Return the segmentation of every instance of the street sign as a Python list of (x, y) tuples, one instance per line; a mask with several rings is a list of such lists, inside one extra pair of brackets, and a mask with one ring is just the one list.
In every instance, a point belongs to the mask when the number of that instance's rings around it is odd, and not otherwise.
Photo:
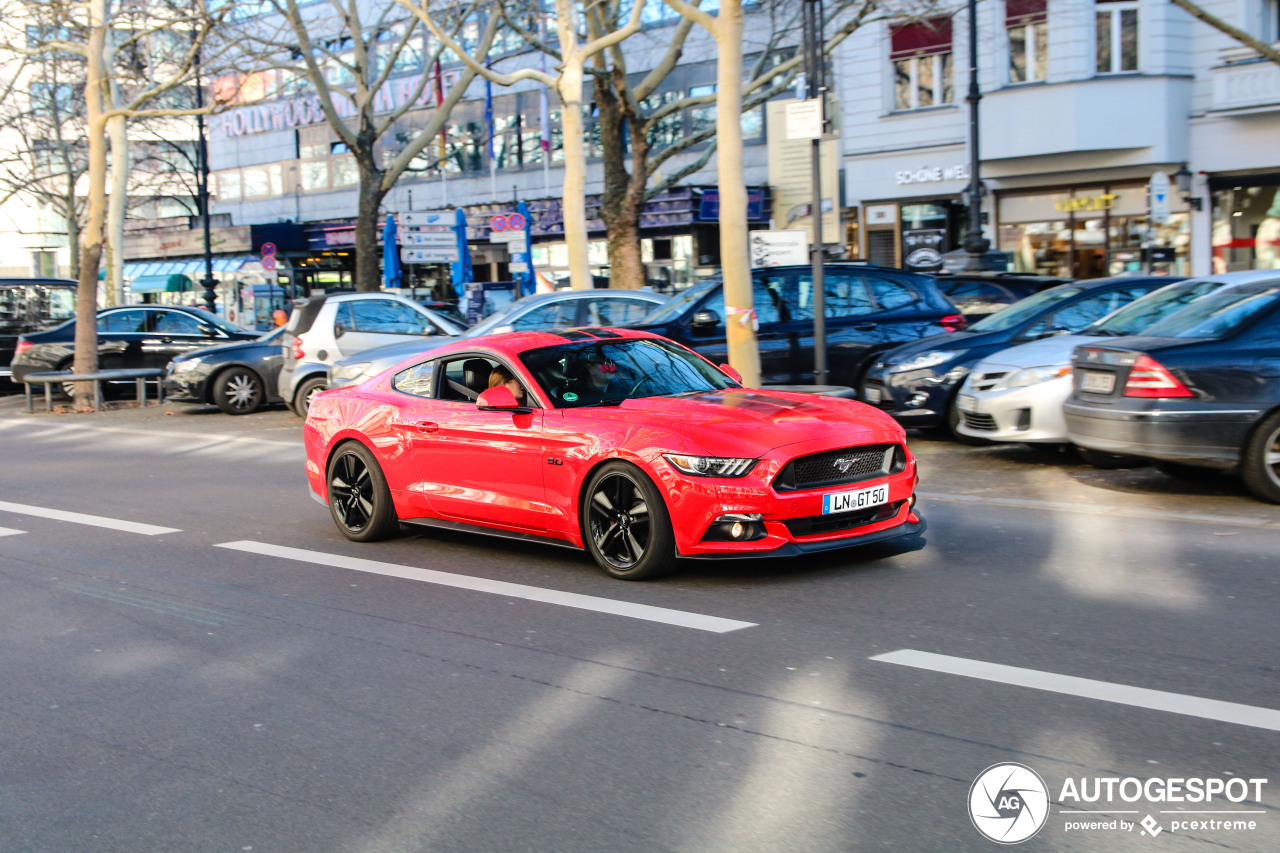
[(508, 219), (506, 215), (499, 214), (491, 217), (490, 222), (490, 226), (491, 232), (497, 233), (506, 231), (508, 228)]
[(524, 273), (529, 271), (528, 264), (523, 262), (516, 262), (514, 261), (508, 264), (510, 273)]
[(267, 271), (275, 270), (277, 267), (277, 258), (273, 255), (267, 255), (261, 259), (261, 264), (262, 268)]
[(439, 247), (456, 246), (458, 237), (450, 231), (439, 232), (405, 231), (400, 235), (402, 244), (417, 247)]
[(456, 247), (401, 248), (401, 263), (413, 263), (417, 264), (430, 263), (452, 263), (459, 260), (459, 254)]
[(526, 239), (526, 232), (522, 230), (520, 231), (512, 231), (492, 232), (490, 235), (490, 241), (496, 243), (523, 244)]
[(451, 210), (430, 210), (426, 211), (406, 212), (398, 214), (398, 225), (403, 228), (436, 226), (450, 229), (456, 222), (456, 213)]
[(822, 99), (815, 98), (788, 102), (786, 106), (786, 138), (790, 140), (821, 139), (823, 130)]
[(277, 248), (275, 244), (270, 242), (266, 242), (261, 245), (260, 252), (265, 257), (274, 256), (277, 252)]
[(507, 230), (512, 231), (519, 231), (525, 229), (525, 217), (518, 212), (509, 215), (507, 218)]
[(1150, 217), (1152, 222), (1156, 224), (1166, 224), (1170, 218), (1171, 196), (1171, 189), (1169, 176), (1161, 171), (1157, 171), (1151, 177), (1148, 185)]
[(810, 262), (808, 232), (801, 230), (780, 230), (778, 231), (752, 231), (749, 235), (751, 266), (756, 267), (768, 267), (788, 265), (802, 265)]

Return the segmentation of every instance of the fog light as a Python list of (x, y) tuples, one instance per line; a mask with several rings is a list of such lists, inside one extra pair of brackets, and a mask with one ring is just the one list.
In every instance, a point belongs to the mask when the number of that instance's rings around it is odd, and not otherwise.
[(763, 538), (767, 535), (763, 522), (762, 513), (727, 513), (717, 517), (710, 526), (703, 541), (729, 541), (746, 542)]
[(730, 535), (735, 539), (742, 539), (746, 529), (741, 522), (734, 522), (730, 530)]

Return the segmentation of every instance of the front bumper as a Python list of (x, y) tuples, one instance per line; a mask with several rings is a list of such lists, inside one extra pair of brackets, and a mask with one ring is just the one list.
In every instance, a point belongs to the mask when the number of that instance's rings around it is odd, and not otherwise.
[[(1062, 409), (1072, 390), (1071, 376), (1064, 376), (1035, 385), (1004, 390), (975, 391), (962, 387), (956, 402), (962, 417), (957, 431), (964, 435), (993, 441), (1037, 443), (1064, 443), (1068, 441), (1067, 429)], [(964, 408), (964, 395), (974, 398), (974, 408), (968, 411)]]
[(1230, 468), (1238, 464), (1241, 450), (1251, 428), (1263, 414), (1262, 410), (1225, 405), (1213, 406), (1201, 403), (1184, 403), (1160, 401), (1159, 408), (1111, 408), (1068, 401), (1063, 408), (1069, 439), (1079, 446), (1095, 450), (1209, 467)]
[[(869, 374), (863, 386), (864, 400), (888, 414), (906, 428), (927, 428), (946, 424), (948, 415), (947, 411), (952, 392), (968, 373), (966, 368), (954, 368), (941, 375), (929, 367), (900, 373), (882, 372)], [(879, 396), (875, 401), (866, 398)]]

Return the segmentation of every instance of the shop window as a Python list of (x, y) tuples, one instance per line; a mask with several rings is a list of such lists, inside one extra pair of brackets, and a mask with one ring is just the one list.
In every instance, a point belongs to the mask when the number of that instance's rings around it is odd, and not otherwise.
[(331, 160), (332, 172), (332, 183), (334, 187), (344, 187), (357, 185), (359, 181), (359, 172), (353, 156), (349, 155), (344, 155)]
[(241, 177), (238, 170), (231, 170), (217, 174), (216, 184), (217, 188), (216, 193), (219, 201), (238, 201), (241, 197)]
[(267, 169), (263, 167), (248, 167), (243, 170), (242, 177), (242, 184), (243, 196), (247, 198), (264, 197), (268, 195), (270, 191)]
[(1273, 182), (1280, 181), (1280, 176), (1269, 176), (1260, 180), (1254, 179), (1259, 185), (1226, 186), (1221, 188), (1212, 185), (1213, 235), (1213, 269), (1214, 273), (1256, 269), (1280, 269), (1280, 187)]
[(1132, 72), (1138, 70), (1138, 3), (1131, 0), (1097, 0), (1095, 12), (1096, 40), (1096, 71), (1100, 74)]
[(328, 165), (326, 161), (320, 160), (318, 161), (307, 161), (301, 163), (301, 184), (303, 191), (315, 191), (328, 189)]
[(1009, 70), (1011, 83), (1019, 83), (1046, 80), (1048, 64), (1047, 0), (1006, 0), (1006, 30), (1009, 48)]
[(891, 27), (891, 59), (894, 75), (894, 110), (908, 110), (948, 104), (953, 101), (952, 73), (952, 19), (948, 18), (933, 18)]

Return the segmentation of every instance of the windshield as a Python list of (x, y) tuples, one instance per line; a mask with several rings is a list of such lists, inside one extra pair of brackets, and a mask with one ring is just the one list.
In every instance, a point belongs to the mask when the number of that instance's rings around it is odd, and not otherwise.
[(531, 350), (521, 354), (521, 359), (537, 383), (558, 408), (573, 408), (598, 405), (615, 405), (627, 399), (710, 391), (740, 387), (708, 362), (669, 341), (653, 339), (620, 339), (611, 341), (582, 342)]
[(200, 308), (188, 307), (187, 309), (198, 316), (200, 322), (211, 325), (231, 335), (242, 335), (249, 330), (229, 322), (222, 317)]
[(650, 315), (644, 318), (643, 323), (648, 324), (671, 322), (681, 317), (691, 305), (720, 284), (719, 279), (712, 279), (695, 284), (674, 296), (672, 300)]
[(1207, 296), (1142, 331), (1144, 335), (1159, 337), (1201, 338), (1221, 338), (1233, 332), (1251, 317), (1273, 305), (1280, 294), (1280, 283), (1271, 285), (1228, 288)]
[(1017, 302), (999, 311), (968, 327), (965, 331), (974, 332), (982, 332), (1006, 330), (1036, 316), (1049, 306), (1070, 298), (1082, 292), (1083, 288), (1072, 286), (1059, 286), (1039, 293)]
[(1206, 295), (1224, 286), (1221, 282), (1207, 281), (1185, 281), (1165, 287), (1137, 300), (1090, 325), (1080, 334), (1093, 335), (1123, 336), (1138, 334), (1150, 326)]

